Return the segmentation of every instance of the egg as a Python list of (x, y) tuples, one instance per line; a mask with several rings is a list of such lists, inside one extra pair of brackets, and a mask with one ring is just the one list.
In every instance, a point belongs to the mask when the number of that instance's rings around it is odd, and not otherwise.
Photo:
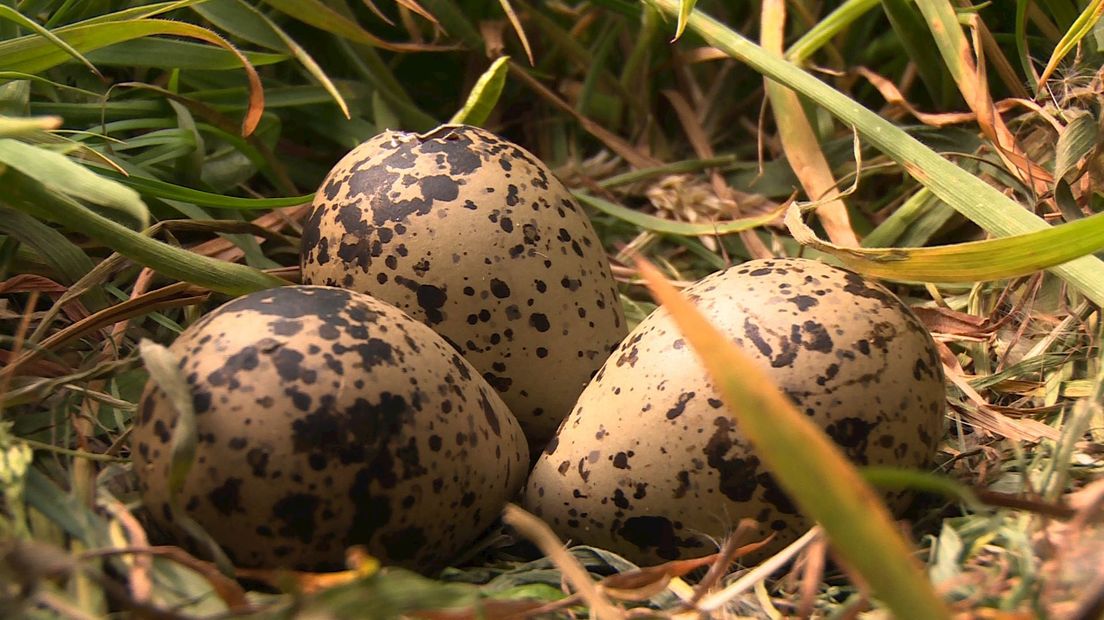
[(485, 130), (468, 126), (444, 126), (425, 135), (388, 131), (357, 147), (335, 166), (320, 187), (303, 230), (301, 260), (303, 282), (339, 286), (368, 293), (397, 306), (443, 335), (476, 367), (517, 416), (530, 440), (541, 447), (571, 408), (582, 389), (627, 330), (606, 255), (584, 212), (559, 180), (530, 152)]
[[(524, 506), (547, 521), (562, 538), (615, 551), (640, 564), (706, 555), (745, 517), (759, 522), (758, 538), (775, 535), (758, 557), (793, 541), (811, 525), (766, 469), (695, 354), (665, 309), (660, 308), (638, 325), (602, 367), (536, 463), (526, 488)], [(918, 468), (929, 464), (941, 439), (945, 398), (942, 368), (934, 342), (922, 323), (890, 291), (851, 272), (811, 260), (776, 259), (751, 261), (711, 275), (685, 289), (685, 294), (726, 337), (766, 370), (799, 411), (813, 419), (855, 464)], [(900, 504), (899, 493), (886, 498)]]
[[(498, 517), (504, 505), (522, 486), (529, 464), (526, 442), (516, 419), (476, 371), (432, 330), (389, 305), (359, 293), (329, 287), (291, 286), (248, 294), (215, 309), (180, 334), (171, 347), (191, 391), (197, 442), (194, 461), (177, 499), (185, 514), (203, 527), (238, 566), (323, 570), (343, 568), (345, 548), (359, 544), (387, 563), (423, 570), (436, 569), (469, 544)], [(169, 481), (172, 445), (180, 417), (163, 391), (151, 380), (142, 396), (132, 435), (133, 460), (143, 501), (156, 523), (171, 531), (176, 517), (170, 507)]]

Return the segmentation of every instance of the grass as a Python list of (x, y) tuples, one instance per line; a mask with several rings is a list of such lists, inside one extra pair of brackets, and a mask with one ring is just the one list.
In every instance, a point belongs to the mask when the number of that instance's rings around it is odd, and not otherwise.
[[(1098, 617), (1104, 607), (1104, 583), (1093, 568), (1104, 549), (1098, 506), (1104, 485), (1104, 371), (1100, 306), (1104, 298), (1104, 180), (1099, 67), (1104, 63), (1102, 1), (1046, 0), (971, 6), (956, 0), (849, 0), (746, 3), (606, 0), (539, 3), (444, 0), (353, 2), (220, 0), (164, 2), (0, 0), (0, 617), (219, 617), (231, 611), (273, 617), (497, 617), (574, 612), (616, 618), (632, 608), (663, 617), (704, 609), (719, 617), (848, 616), (922, 600), (971, 617)], [(767, 255), (809, 256), (849, 265), (885, 280), (916, 311), (939, 342), (947, 375), (948, 431), (934, 472), (865, 472), (874, 483), (925, 490), (907, 517), (912, 557), (925, 570), (878, 573), (878, 563), (836, 562), (819, 535), (757, 567), (730, 566), (722, 557), (639, 568), (602, 549), (561, 546), (540, 523), (511, 511), (514, 538), (493, 532), (457, 567), (428, 579), (352, 554), (349, 572), (320, 575), (241, 571), (240, 582), (178, 548), (151, 545), (129, 475), (128, 430), (147, 372), (138, 348), (143, 339), (166, 343), (204, 311), (232, 296), (294, 280), (304, 206), (328, 168), (353, 146), (385, 128), (421, 130), (459, 119), (481, 124), (522, 144), (550, 163), (586, 205), (614, 266), (628, 318), (639, 322), (654, 306), (634, 261), (647, 257), (670, 280), (688, 282), (731, 264)], [(846, 558), (849, 534), (826, 518), (824, 526)]]

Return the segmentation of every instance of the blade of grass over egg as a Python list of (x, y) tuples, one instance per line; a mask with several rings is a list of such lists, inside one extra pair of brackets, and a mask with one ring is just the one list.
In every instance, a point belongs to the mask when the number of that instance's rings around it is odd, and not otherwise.
[(489, 68), (483, 73), (472, 89), (463, 107), (450, 119), (449, 124), (464, 124), (476, 126), (482, 126), (493, 110), (498, 101), (504, 86), (509, 67), (509, 56), (502, 56), (493, 62)]
[(884, 504), (836, 445), (807, 417), (800, 413), (757, 364), (745, 356), (704, 318), (684, 296), (680, 295), (650, 263), (639, 261), (637, 266), (656, 299), (666, 308), (705, 366), (743, 432), (774, 477), (803, 512), (822, 524), (838, 554), (866, 580), (875, 595), (900, 618), (949, 618), (948, 611), (927, 580)]
[(286, 285), (287, 281), (246, 266), (214, 259), (154, 240), (91, 211), (67, 196), (56, 194), (33, 179), (10, 170), (0, 175), (0, 183), (6, 187), (8, 194), (0, 198), (20, 210), (42, 212), (51, 219), (73, 230), (77, 230), (127, 257), (164, 275), (234, 296), (257, 290)]
[(197, 540), (203, 543), (223, 573), (232, 574), (232, 564), (220, 548), (201, 527), (184, 512), (179, 503), (180, 492), (194, 463), (198, 441), (192, 393), (181, 369), (179, 360), (169, 349), (144, 338), (139, 344), (139, 351), (151, 379), (163, 391), (175, 413), (175, 424), (171, 424), (170, 459), (168, 487), (174, 522)]
[(597, 210), (647, 230), (664, 233), (684, 236), (721, 235), (737, 233), (765, 225), (777, 219), (785, 210), (785, 205), (760, 215), (712, 223), (691, 223), (677, 221), (646, 214), (581, 192), (572, 192), (580, 202)]
[(785, 221), (795, 240), (802, 244), (835, 256), (850, 268), (869, 276), (900, 281), (917, 281), (941, 283), (968, 283), (1017, 277), (1037, 272), (1104, 249), (1104, 213), (1030, 233), (980, 241), (933, 247), (903, 248), (848, 248), (822, 241), (801, 219), (800, 208), (793, 204), (787, 213)]
[[(902, 130), (810, 74), (774, 54), (770, 53), (696, 9), (688, 21), (688, 27), (710, 44), (774, 80), (789, 87), (818, 104), (860, 133), (863, 138), (902, 166), (915, 179), (929, 188), (947, 204), (995, 236), (1021, 234), (1046, 229), (1047, 225), (1042, 219), (1030, 213), (998, 189), (955, 165)], [(1081, 293), (1098, 304), (1104, 304), (1104, 261), (1092, 256), (1085, 256), (1051, 269)], [(678, 10), (677, 0), (648, 0), (672, 18)]]

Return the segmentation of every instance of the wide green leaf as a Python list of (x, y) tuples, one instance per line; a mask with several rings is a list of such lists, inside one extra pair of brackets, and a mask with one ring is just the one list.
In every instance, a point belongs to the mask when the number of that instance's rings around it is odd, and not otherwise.
[(0, 42), (0, 71), (16, 71), (35, 74), (43, 72), (70, 59), (69, 48), (84, 53), (127, 41), (158, 35), (172, 35), (196, 39), (220, 46), (236, 56), (246, 72), (250, 87), (250, 105), (242, 126), (243, 135), (249, 135), (255, 129), (263, 111), (264, 101), (260, 78), (246, 57), (222, 37), (208, 29), (189, 23), (160, 19), (136, 19), (123, 22), (103, 22), (80, 24), (59, 28), (52, 32), (69, 47), (64, 50), (52, 41), (34, 34)]
[(934, 247), (902, 248), (856, 248), (842, 247), (820, 240), (801, 219), (801, 210), (794, 204), (786, 215), (786, 223), (795, 240), (812, 248), (831, 254), (856, 271), (875, 277), (901, 281), (917, 281), (943, 283), (965, 283), (1018, 277), (1055, 266), (1104, 249), (1104, 213), (1035, 232), (981, 241)]
[(509, 56), (503, 56), (494, 61), (491, 65), (481, 76), (472, 89), (463, 107), (450, 119), (449, 124), (464, 124), (480, 126), (485, 122), (494, 108), (504, 87), (509, 66)]
[(131, 189), (95, 174), (87, 168), (59, 153), (10, 139), (0, 139), (0, 165), (12, 168), (54, 190), (75, 198), (121, 212), (138, 223), (140, 229), (149, 226), (149, 214), (148, 209), (137, 193)]

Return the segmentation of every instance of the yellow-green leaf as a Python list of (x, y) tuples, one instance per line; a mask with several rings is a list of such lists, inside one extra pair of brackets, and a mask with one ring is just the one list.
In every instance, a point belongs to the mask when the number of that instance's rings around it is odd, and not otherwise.
[(673, 40), (678, 40), (683, 35), (688, 19), (696, 4), (696, 0), (679, 0), (678, 21), (677, 20), (676, 31)]
[(486, 120), (497, 103), (504, 86), (508, 69), (509, 56), (503, 56), (494, 61), (488, 69), (481, 76), (472, 89), (463, 107), (450, 119), (449, 124), (463, 124), (481, 126)]
[(1056, 46), (1044, 70), (1039, 79), (1038, 88), (1042, 87), (1068, 53), (1074, 49), (1082, 39), (1092, 32), (1094, 28), (1104, 15), (1104, 0), (1092, 0), (1086, 6)]
[(642, 261), (637, 265), (657, 300), (662, 303), (702, 361), (749, 442), (774, 477), (803, 512), (821, 524), (839, 555), (866, 580), (875, 595), (900, 618), (948, 619), (950, 615), (912, 555), (914, 551), (907, 543), (883, 502), (835, 444), (776, 387), (766, 373), (709, 323), (690, 301), (678, 293), (656, 268)]
[(61, 125), (62, 119), (56, 116), (31, 117), (21, 118), (4, 116), (0, 116), (0, 138), (28, 136), (47, 130), (55, 129)]
[(965, 283), (1018, 277), (1053, 267), (1104, 249), (1104, 213), (1035, 232), (987, 240), (945, 246), (912, 248), (845, 248), (823, 241), (802, 221), (800, 208), (795, 203), (787, 212), (785, 221), (794, 239), (800, 243), (835, 256), (853, 270), (874, 277), (894, 280), (945, 283)]

